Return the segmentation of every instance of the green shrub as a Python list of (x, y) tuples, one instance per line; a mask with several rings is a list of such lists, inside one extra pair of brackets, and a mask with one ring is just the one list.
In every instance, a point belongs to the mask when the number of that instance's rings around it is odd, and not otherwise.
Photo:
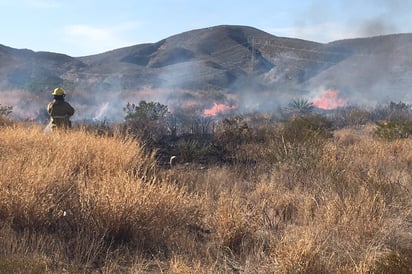
[(2, 106), (0, 103), (0, 116), (7, 116), (12, 113), (13, 107), (11, 106)]
[(389, 140), (407, 138), (412, 135), (412, 121), (408, 120), (402, 120), (398, 121), (382, 121), (376, 122), (377, 127), (374, 132), (376, 136), (382, 139)]
[(13, 124), (13, 121), (8, 117), (7, 116), (12, 113), (13, 106), (2, 106), (0, 103), (0, 126), (8, 126)]

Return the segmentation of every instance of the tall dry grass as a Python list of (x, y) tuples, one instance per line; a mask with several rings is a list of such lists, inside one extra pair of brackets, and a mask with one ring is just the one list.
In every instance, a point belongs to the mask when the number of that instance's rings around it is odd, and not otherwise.
[[(188, 165), (179, 165), (167, 170), (158, 170), (153, 155), (146, 155), (139, 142), (119, 137), (101, 137), (79, 130), (61, 133), (46, 134), (38, 127), (16, 127), (0, 127), (0, 245), (4, 247), (0, 252), (0, 271), (32, 269), (40, 272), (61, 272), (65, 269), (72, 272), (133, 273), (412, 273), (412, 207), (411, 202), (412, 180), (412, 139), (407, 139), (388, 142), (376, 139), (367, 131), (346, 129), (334, 132), (334, 138), (287, 144), (286, 153), (280, 153), (278, 146), (281, 139), (271, 137), (270, 131), (265, 142), (243, 144), (238, 147), (241, 159), (256, 159), (256, 163), (242, 163), (204, 168)], [(298, 155), (304, 155), (304, 164)]]
[[(239, 148), (240, 157), (257, 159), (257, 166), (227, 166), (210, 168), (206, 170), (172, 170), (175, 181), (194, 192), (204, 194), (208, 221), (213, 233), (214, 258), (218, 265), (227, 267), (220, 272), (265, 273), (410, 273), (412, 268), (411, 200), (412, 182), (412, 139), (387, 142), (373, 138), (372, 131), (368, 126), (362, 129), (346, 129), (334, 132), (334, 139), (307, 141), (288, 145), (286, 153), (281, 154), (283, 141), (278, 139), (260, 144), (247, 144)], [(306, 157), (303, 164), (297, 154)]]
[(99, 137), (82, 131), (44, 133), (40, 127), (17, 127), (0, 128), (0, 191), (1, 249), (0, 257), (19, 256), (35, 256), (46, 257), (49, 266), (62, 264), (74, 267), (81, 266), (87, 268), (97, 266), (101, 267), (112, 260), (130, 258), (141, 256), (165, 256), (176, 249), (192, 248), (191, 244), (185, 248), (183, 238), (190, 238), (190, 228), (202, 225), (202, 199), (172, 184), (164, 183), (157, 177), (154, 158), (143, 153), (143, 148), (138, 142), (122, 138)]

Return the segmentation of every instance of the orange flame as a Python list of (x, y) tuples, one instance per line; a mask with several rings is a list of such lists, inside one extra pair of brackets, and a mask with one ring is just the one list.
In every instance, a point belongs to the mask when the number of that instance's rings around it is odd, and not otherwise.
[(237, 107), (236, 105), (231, 105), (220, 104), (214, 103), (213, 107), (212, 107), (209, 109), (205, 109), (203, 113), (206, 116), (215, 116), (219, 114), (220, 113), (228, 111), (234, 109), (238, 108)]
[(314, 106), (319, 108), (322, 109), (329, 110), (334, 109), (339, 107), (343, 107), (347, 104), (347, 100), (342, 98), (338, 98), (339, 92), (339, 90), (327, 89), (329, 90), (324, 90), (321, 95), (321, 97), (315, 98), (313, 101)]

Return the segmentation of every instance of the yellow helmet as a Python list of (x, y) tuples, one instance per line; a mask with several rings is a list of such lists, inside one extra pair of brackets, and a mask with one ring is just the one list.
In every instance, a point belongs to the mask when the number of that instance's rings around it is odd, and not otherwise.
[(52, 95), (65, 95), (65, 91), (61, 88), (57, 87), (59, 88), (56, 88), (53, 90)]

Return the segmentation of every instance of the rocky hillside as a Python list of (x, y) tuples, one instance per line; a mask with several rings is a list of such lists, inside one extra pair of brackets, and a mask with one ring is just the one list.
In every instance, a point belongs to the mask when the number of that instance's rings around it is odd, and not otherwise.
[(412, 34), (401, 34), (336, 41), (325, 44), (297, 39), (278, 37), (251, 27), (224, 25), (190, 31), (175, 35), (154, 43), (137, 45), (90, 56), (75, 58), (63, 54), (46, 52), (35, 52), (25, 49), (14, 49), (0, 44), (0, 102), (4, 101), (18, 90), (34, 100), (44, 101), (51, 88), (60, 85), (67, 89), (80, 108), (92, 104), (108, 102), (113, 103), (114, 98), (124, 98), (115, 107), (119, 108), (126, 100), (137, 99), (158, 99), (169, 100), (173, 97), (184, 95), (193, 99), (199, 99), (198, 95), (206, 96), (211, 94), (215, 96), (214, 100), (226, 101), (230, 98), (234, 99), (239, 106), (256, 106), (258, 109), (269, 102), (286, 100), (298, 97), (314, 98), (326, 90), (338, 91), (340, 96), (348, 103), (367, 103), (392, 100), (405, 100), (411, 102), (412, 72)]

